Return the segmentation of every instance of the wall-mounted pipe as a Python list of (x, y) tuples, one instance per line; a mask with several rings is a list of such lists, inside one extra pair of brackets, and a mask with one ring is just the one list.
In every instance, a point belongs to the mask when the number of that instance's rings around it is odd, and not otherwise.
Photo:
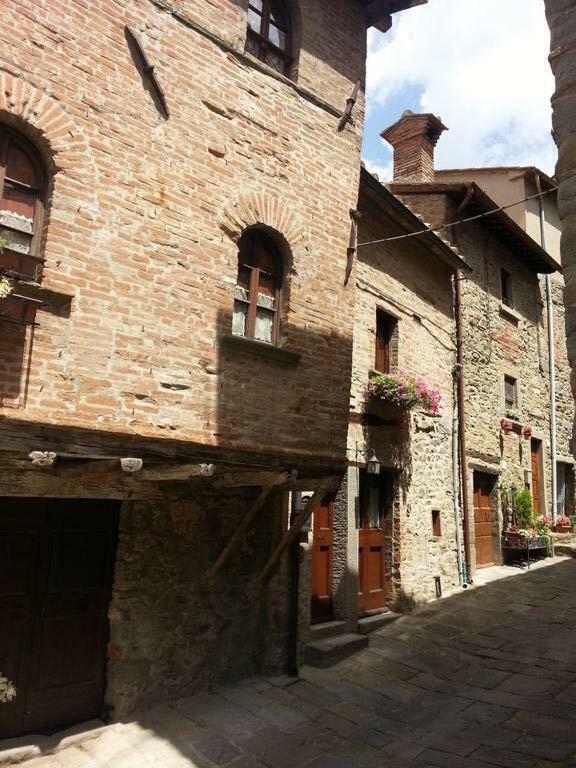
[[(556, 423), (556, 388), (555, 365), (555, 341), (553, 307), (552, 282), (551, 275), (547, 273), (545, 279), (548, 337), (549, 375), (550, 393), (549, 401), (550, 415), (550, 443), (551, 465), (551, 516), (554, 523), (556, 519), (557, 480)], [(540, 243), (543, 249), (547, 251), (545, 223), (545, 213), (542, 195), (538, 197), (540, 228)], [(539, 174), (535, 173), (535, 181), (538, 194), (542, 192), (541, 182)]]

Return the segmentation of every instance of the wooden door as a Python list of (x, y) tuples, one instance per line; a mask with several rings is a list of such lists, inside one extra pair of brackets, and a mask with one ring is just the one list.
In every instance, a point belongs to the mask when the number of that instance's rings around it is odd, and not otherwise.
[(385, 609), (387, 594), (385, 572), (385, 536), (384, 523), (392, 498), (392, 476), (385, 472), (374, 476), (362, 471), (360, 475), (360, 505), (358, 537), (358, 610), (360, 614)]
[(314, 512), (313, 533), (312, 570), (311, 605), (311, 623), (317, 623), (333, 620), (333, 498), (328, 494), (320, 505)]
[(495, 481), (492, 476), (476, 472), (474, 472), (474, 517), (475, 539), (476, 567), (480, 568), (494, 565), (494, 534), (493, 529), (494, 521), (491, 503), (491, 495)]
[(541, 441), (532, 438), (531, 443), (531, 465), (532, 477), (531, 490), (533, 503), (533, 507), (535, 515), (541, 515), (543, 510), (542, 501), (542, 483), (540, 461), (540, 455)]
[(4, 737), (29, 732), (49, 731), (60, 726), (101, 716), (103, 702), (108, 624), (107, 613), (111, 589), (118, 506), (114, 501), (3, 499), (0, 503), (0, 613), (2, 619), (0, 638), (0, 671), (15, 683), (17, 694), (12, 703), (0, 705), (0, 735)]

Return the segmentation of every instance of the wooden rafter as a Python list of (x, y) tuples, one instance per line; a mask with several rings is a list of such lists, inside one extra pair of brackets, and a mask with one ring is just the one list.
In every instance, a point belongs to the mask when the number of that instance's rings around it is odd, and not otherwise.
[(261, 491), (252, 504), (228, 543), (213, 566), (207, 571), (206, 578), (213, 578), (218, 572), (222, 570), (231, 557), (239, 548), (249, 527), (253, 522), (261, 508), (263, 507), (273, 489), (286, 483), (290, 474), (286, 472), (273, 476), (269, 477), (266, 483), (262, 485)]
[(260, 576), (259, 579), (260, 586), (265, 586), (273, 575), (281, 560), (284, 553), (292, 543), (304, 525), (310, 518), (313, 513), (320, 505), (326, 493), (338, 482), (338, 478), (330, 478), (322, 481), (313, 494), (305, 508), (299, 514), (284, 535)]

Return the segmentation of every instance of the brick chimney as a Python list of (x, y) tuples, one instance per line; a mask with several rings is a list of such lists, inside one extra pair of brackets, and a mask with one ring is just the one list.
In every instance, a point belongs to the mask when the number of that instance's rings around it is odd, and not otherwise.
[(382, 132), (381, 136), (392, 145), (394, 152), (394, 182), (407, 182), (418, 183), (434, 181), (434, 148), (442, 132), (447, 129), (439, 118), (430, 113), (414, 114), (411, 110), (406, 110), (399, 120)]

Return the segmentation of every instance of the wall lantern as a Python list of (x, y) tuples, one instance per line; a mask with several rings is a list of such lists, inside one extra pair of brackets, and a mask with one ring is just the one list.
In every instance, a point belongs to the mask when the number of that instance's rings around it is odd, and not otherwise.
[(380, 463), (374, 451), (372, 449), (372, 457), (367, 461), (366, 468), (367, 474), (374, 475), (380, 475)]
[(524, 482), (526, 487), (530, 487), (532, 484), (532, 471), (528, 469), (524, 469)]

